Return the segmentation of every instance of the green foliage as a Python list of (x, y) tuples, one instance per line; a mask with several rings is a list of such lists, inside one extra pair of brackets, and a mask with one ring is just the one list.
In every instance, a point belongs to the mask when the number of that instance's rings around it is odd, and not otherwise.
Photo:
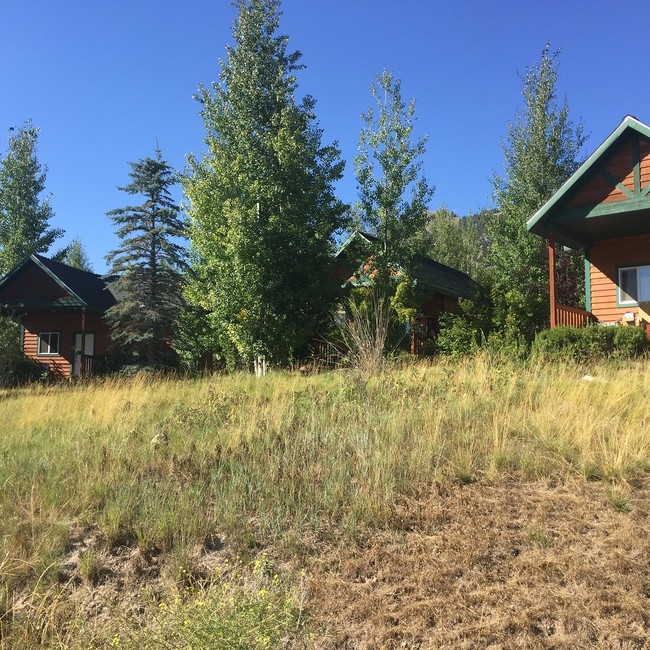
[(111, 647), (124, 649), (191, 648), (228, 648), (234, 650), (272, 650), (282, 646), (289, 639), (303, 635), (300, 614), (291, 585), (276, 573), (270, 573), (270, 564), (265, 554), (254, 563), (251, 579), (246, 583), (238, 584), (231, 580), (221, 580), (191, 594), (185, 593), (161, 602), (146, 626), (125, 622), (112, 639)]
[(463, 314), (451, 314), (447, 313), (440, 316), (440, 333), (435, 342), (434, 350), (441, 355), (455, 359), (468, 355), (474, 354), (478, 349), (481, 339), (481, 334)]
[(297, 348), (310, 339), (321, 314), (328, 312), (335, 296), (332, 268), (333, 233), (342, 227), (344, 206), (334, 197), (333, 183), (341, 177), (343, 168), (337, 147), (321, 145), (322, 132), (315, 119), (313, 97), (296, 100), (300, 52), (288, 53), (288, 37), (276, 35), (280, 17), (279, 0), (237, 0), (238, 16), (233, 25), (234, 45), (227, 48), (227, 61), (221, 63), (220, 82), (198, 91), (206, 133), (207, 154), (200, 160), (189, 156), (190, 173), (184, 184), (191, 220), (190, 236), (194, 271), (186, 295), (207, 313), (217, 340), (225, 336), (247, 362), (258, 356), (277, 363), (286, 362)]
[[(495, 323), (498, 328), (509, 331), (526, 340), (532, 340), (536, 331), (548, 324), (548, 264), (543, 239), (526, 231), (526, 222), (551, 196), (576, 169), (578, 156), (586, 139), (581, 123), (575, 128), (569, 118), (569, 109), (566, 99), (559, 105), (557, 98), (557, 53), (551, 54), (548, 44), (543, 51), (540, 63), (527, 69), (522, 79), (523, 84), (524, 108), (508, 126), (508, 133), (503, 146), (506, 176), (494, 178), (495, 197), (499, 213), (498, 217), (489, 221), (491, 245), (488, 261), (492, 269), (495, 305)], [(578, 257), (566, 266), (568, 275), (578, 282), (582, 282), (583, 274)], [(575, 296), (580, 293), (580, 286), (575, 286), (564, 291)]]
[(20, 346), (20, 325), (8, 316), (0, 316), (0, 386), (5, 388), (23, 385), (40, 380), (43, 375), (43, 368), (36, 362), (23, 356)]
[(440, 333), (435, 342), (434, 349), (437, 353), (453, 358), (458, 358), (470, 354), (474, 354), (489, 338), (495, 336), (492, 331), (493, 321), (493, 306), (490, 293), (480, 286), (470, 299), (459, 299), (458, 304), (458, 313), (443, 313), (440, 318)]
[(371, 87), (371, 93), (376, 102), (363, 116), (364, 125), (359, 138), (359, 153), (355, 159), (355, 170), (359, 192), (359, 201), (355, 206), (355, 215), (362, 227), (379, 239), (373, 251), (380, 274), (386, 277), (398, 266), (408, 272), (412, 271), (411, 264), (418, 247), (418, 236), (428, 219), (426, 210), (433, 191), (422, 172), (421, 157), (425, 154), (426, 135), (412, 141), (415, 121), (415, 100), (411, 99), (407, 104), (401, 99), (401, 81), (385, 70), (377, 76)]
[(8, 149), (5, 155), (0, 161), (0, 276), (8, 273), (30, 254), (46, 252), (54, 241), (63, 235), (63, 230), (48, 227), (53, 214), (48, 198), (39, 199), (45, 188), (46, 171), (37, 160), (36, 153), (38, 130), (29, 121), (9, 138)]
[(106, 316), (111, 327), (113, 340), (123, 353), (131, 355), (132, 362), (151, 365), (170, 363), (169, 348), (165, 341), (169, 340), (175, 320), (184, 306), (181, 284), (181, 273), (185, 268), (184, 249), (176, 240), (184, 235), (185, 225), (179, 217), (180, 209), (171, 197), (170, 188), (178, 182), (178, 175), (161, 156), (161, 151), (156, 149), (156, 158), (147, 158), (131, 163), (131, 182), (120, 189), (132, 195), (142, 195), (145, 199), (144, 204), (116, 209), (108, 213), (116, 227), (122, 245), (107, 256), (111, 275), (117, 276), (112, 286), (120, 301), (109, 309)]
[[(347, 327), (365, 332), (355, 343), (356, 357), (363, 366), (382, 367), (376, 357), (393, 351), (404, 338), (404, 324), (413, 319), (419, 306), (413, 279), (414, 257), (421, 247), (418, 236), (427, 220), (426, 208), (433, 191), (421, 171), (422, 165), (420, 158), (425, 152), (426, 136), (413, 140), (413, 132), (415, 121), (415, 101), (411, 99), (407, 104), (402, 100), (400, 79), (394, 79), (391, 73), (384, 71), (375, 78), (371, 88), (371, 93), (376, 103), (362, 116), (364, 123), (359, 140), (359, 154), (354, 160), (360, 201), (353, 207), (358, 226), (369, 232), (374, 238), (363, 251), (364, 261), (371, 264), (373, 270), (371, 279), (374, 313), (351, 313), (351, 318), (363, 319), (357, 324), (348, 322)], [(373, 363), (361, 362), (364, 358), (374, 359)]]
[(218, 325), (211, 325), (210, 316), (199, 309), (194, 307), (189, 307), (181, 312), (175, 323), (173, 345), (183, 368), (192, 373), (208, 372), (225, 367), (233, 371), (237, 362), (237, 351), (225, 334), (219, 330)]
[(466, 273), (479, 283), (487, 282), (487, 265), (486, 258), (489, 246), (488, 231), (488, 222), (495, 217), (494, 212), (486, 210), (475, 215), (461, 217), (450, 211), (445, 206), (435, 211), (428, 213), (428, 222), (421, 236), (421, 247), (424, 254), (434, 260)]
[(644, 329), (635, 327), (615, 327), (614, 334), (613, 344), (618, 356), (625, 358), (631, 358), (639, 356), (647, 350), (650, 344), (648, 340)]
[(82, 243), (80, 237), (76, 237), (66, 248), (63, 253), (61, 261), (69, 266), (82, 270), (90, 272), (93, 272), (92, 264)]
[(628, 359), (640, 356), (648, 349), (648, 342), (643, 328), (631, 327), (595, 327), (583, 328), (558, 327), (540, 332), (537, 336), (532, 347), (532, 354), (539, 359), (573, 362), (584, 362), (612, 358)]
[(396, 284), (395, 290), (391, 300), (391, 306), (395, 314), (398, 323), (402, 324), (406, 324), (412, 321), (415, 317), (417, 313), (417, 305), (416, 288), (413, 279), (408, 276), (402, 276)]

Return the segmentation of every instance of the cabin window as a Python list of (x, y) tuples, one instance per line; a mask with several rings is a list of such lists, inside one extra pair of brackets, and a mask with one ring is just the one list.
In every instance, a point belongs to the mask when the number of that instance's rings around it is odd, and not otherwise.
[(40, 332), (38, 335), (38, 355), (59, 355), (59, 343), (60, 337), (59, 332)]
[(618, 301), (620, 305), (633, 304), (650, 300), (650, 266), (639, 266), (635, 267), (619, 268), (619, 276)]

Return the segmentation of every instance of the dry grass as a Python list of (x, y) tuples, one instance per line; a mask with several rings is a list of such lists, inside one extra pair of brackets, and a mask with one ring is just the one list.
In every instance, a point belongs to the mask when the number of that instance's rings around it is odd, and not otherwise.
[(635, 508), (631, 516), (612, 509), (605, 486), (576, 480), (556, 484), (543, 481), (528, 483), (503, 480), (493, 483), (434, 487), (425, 498), (403, 501), (398, 508), (406, 523), (402, 530), (386, 530), (351, 548), (326, 551), (311, 563), (308, 603), (321, 629), (329, 631), (316, 646), (322, 650), (333, 648), (369, 649), (374, 648), (557, 648), (647, 648), (650, 629), (650, 527), (648, 505), (650, 486), (647, 481), (635, 488)]
[[(593, 564), (592, 578), (579, 576), (580, 525), (580, 513), (591, 512), (609, 524), (595, 526), (590, 538), (610, 560), (613, 539), (623, 548), (645, 534), (645, 483), (650, 465), (650, 366), (603, 365), (587, 369), (595, 381), (581, 381), (585, 369), (553, 366), (516, 367), (484, 357), (465, 362), (409, 365), (374, 376), (338, 372), (308, 377), (279, 373), (260, 380), (242, 374), (196, 381), (139, 379), (16, 391), (0, 395), (0, 631), (3, 647), (29, 647), (32, 642), (72, 644), (73, 619), (112, 619), (106, 603), (87, 612), (70, 593), (130, 593), (155, 583), (161, 592), (208, 584), (216, 569), (204, 562), (215, 553), (248, 563), (265, 547), (293, 577), (306, 566), (314, 577), (310, 600), (318, 639), (325, 639), (331, 593), (345, 593), (335, 617), (346, 622), (347, 632), (333, 629), (328, 647), (366, 647), (396, 647), (398, 637), (416, 647), (444, 647), (442, 635), (454, 627), (444, 611), (461, 597), (446, 578), (441, 579), (436, 598), (399, 581), (403, 575), (413, 581), (428, 554), (445, 573), (454, 562), (473, 570), (475, 596), (463, 602), (481, 616), (463, 618), (454, 638), (470, 647), (519, 647), (508, 637), (530, 639), (529, 647), (569, 647), (570, 639), (591, 639), (599, 647), (608, 647), (606, 629), (619, 641), (621, 627), (606, 627), (600, 605), (605, 592), (589, 595), (592, 637), (547, 607), (543, 614), (553, 620), (553, 634), (535, 635), (532, 627), (509, 627), (507, 609), (520, 603), (527, 617), (540, 597), (555, 605), (571, 600), (554, 579), (536, 596), (522, 597), (538, 581), (549, 562), (569, 557), (568, 582), (577, 594), (605, 572), (617, 581), (617, 564)], [(392, 543), (387, 582), (404, 591), (403, 606), (425, 612), (424, 600), (435, 602), (436, 616), (391, 614), (344, 574), (336, 574), (328, 563), (338, 556), (343, 566), (369, 549), (382, 554)], [(560, 511), (565, 523), (554, 528), (552, 518), (524, 519), (533, 503), (551, 510), (558, 495), (575, 495), (572, 507)], [(630, 591), (628, 605), (640, 613), (648, 605), (640, 587)], [(442, 502), (449, 539), (436, 537), (436, 508)], [(496, 550), (495, 570), (481, 570), (487, 539)], [(412, 619), (412, 636), (386, 636), (385, 626), (400, 630)], [(516, 543), (527, 551), (510, 559), (506, 547)], [(505, 522), (515, 515), (520, 523), (510, 533)], [(423, 550), (421, 557), (408, 550), (413, 543)], [(376, 633), (354, 622), (367, 619)], [(33, 631), (20, 612), (29, 610)], [(363, 615), (362, 602), (376, 602)], [(373, 607), (385, 621), (369, 616)], [(441, 501), (445, 490), (456, 496)], [(636, 567), (650, 573), (640, 559)], [(328, 562), (314, 563), (321, 553)]]

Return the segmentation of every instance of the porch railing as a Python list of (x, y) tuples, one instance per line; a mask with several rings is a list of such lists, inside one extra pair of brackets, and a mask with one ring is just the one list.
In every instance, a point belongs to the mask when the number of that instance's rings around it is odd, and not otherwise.
[(555, 316), (556, 326), (585, 327), (595, 322), (596, 320), (592, 313), (582, 309), (559, 304), (556, 304), (555, 309)]
[(83, 364), (81, 370), (81, 376), (88, 376), (92, 374), (93, 366), (94, 356), (88, 355), (84, 355), (82, 358), (82, 362)]

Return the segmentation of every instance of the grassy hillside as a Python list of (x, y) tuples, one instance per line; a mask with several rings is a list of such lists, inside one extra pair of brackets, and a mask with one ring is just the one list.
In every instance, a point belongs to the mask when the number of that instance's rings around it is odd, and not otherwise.
[[(564, 579), (580, 584), (579, 522), (586, 511), (634, 538), (647, 529), (645, 497), (650, 459), (650, 367), (646, 364), (589, 368), (594, 381), (581, 380), (581, 369), (554, 366), (521, 368), (485, 357), (458, 364), (437, 363), (405, 366), (371, 378), (347, 372), (316, 375), (276, 374), (260, 380), (243, 374), (188, 381), (139, 379), (8, 392), (0, 400), (0, 629), (2, 647), (146, 647), (183, 647), (397, 647), (442, 647), (440, 631), (458, 579), (431, 577), (437, 588), (417, 590), (426, 557), (454, 567), (453, 549), (493, 539), (476, 557), (465, 552), (465, 565), (477, 567), (486, 554), (516, 552), (502, 567), (521, 555), (521, 546), (534, 549), (540, 562), (548, 562), (560, 550), (571, 560)], [(528, 633), (533, 641), (520, 647), (562, 647), (559, 629), (569, 647), (586, 640), (609, 648), (600, 637), (581, 637), (603, 627), (600, 613), (584, 630), (561, 627), (549, 612), (539, 632), (508, 633), (508, 590), (501, 597), (473, 602), (491, 602), (491, 637), (482, 645), (485, 611), (449, 647), (483, 647)], [(384, 584), (407, 579), (400, 602), (408, 609), (391, 619), (380, 600), (364, 613), (358, 610), (362, 594), (374, 594), (367, 563), (372, 554), (388, 558)], [(630, 630), (647, 625), (649, 585), (629, 579)], [(575, 495), (559, 529), (550, 514), (559, 495)], [(606, 527), (595, 526), (592, 541), (607, 556)], [(530, 560), (520, 579), (539, 582), (540, 565)], [(488, 573), (475, 578), (484, 586), (507, 579)], [(425, 602), (438, 603), (428, 616), (416, 609)], [(430, 540), (445, 530), (455, 543)], [(618, 569), (594, 564), (595, 575)], [(495, 538), (488, 533), (501, 525), (504, 533)], [(358, 624), (376, 618), (371, 629)]]

